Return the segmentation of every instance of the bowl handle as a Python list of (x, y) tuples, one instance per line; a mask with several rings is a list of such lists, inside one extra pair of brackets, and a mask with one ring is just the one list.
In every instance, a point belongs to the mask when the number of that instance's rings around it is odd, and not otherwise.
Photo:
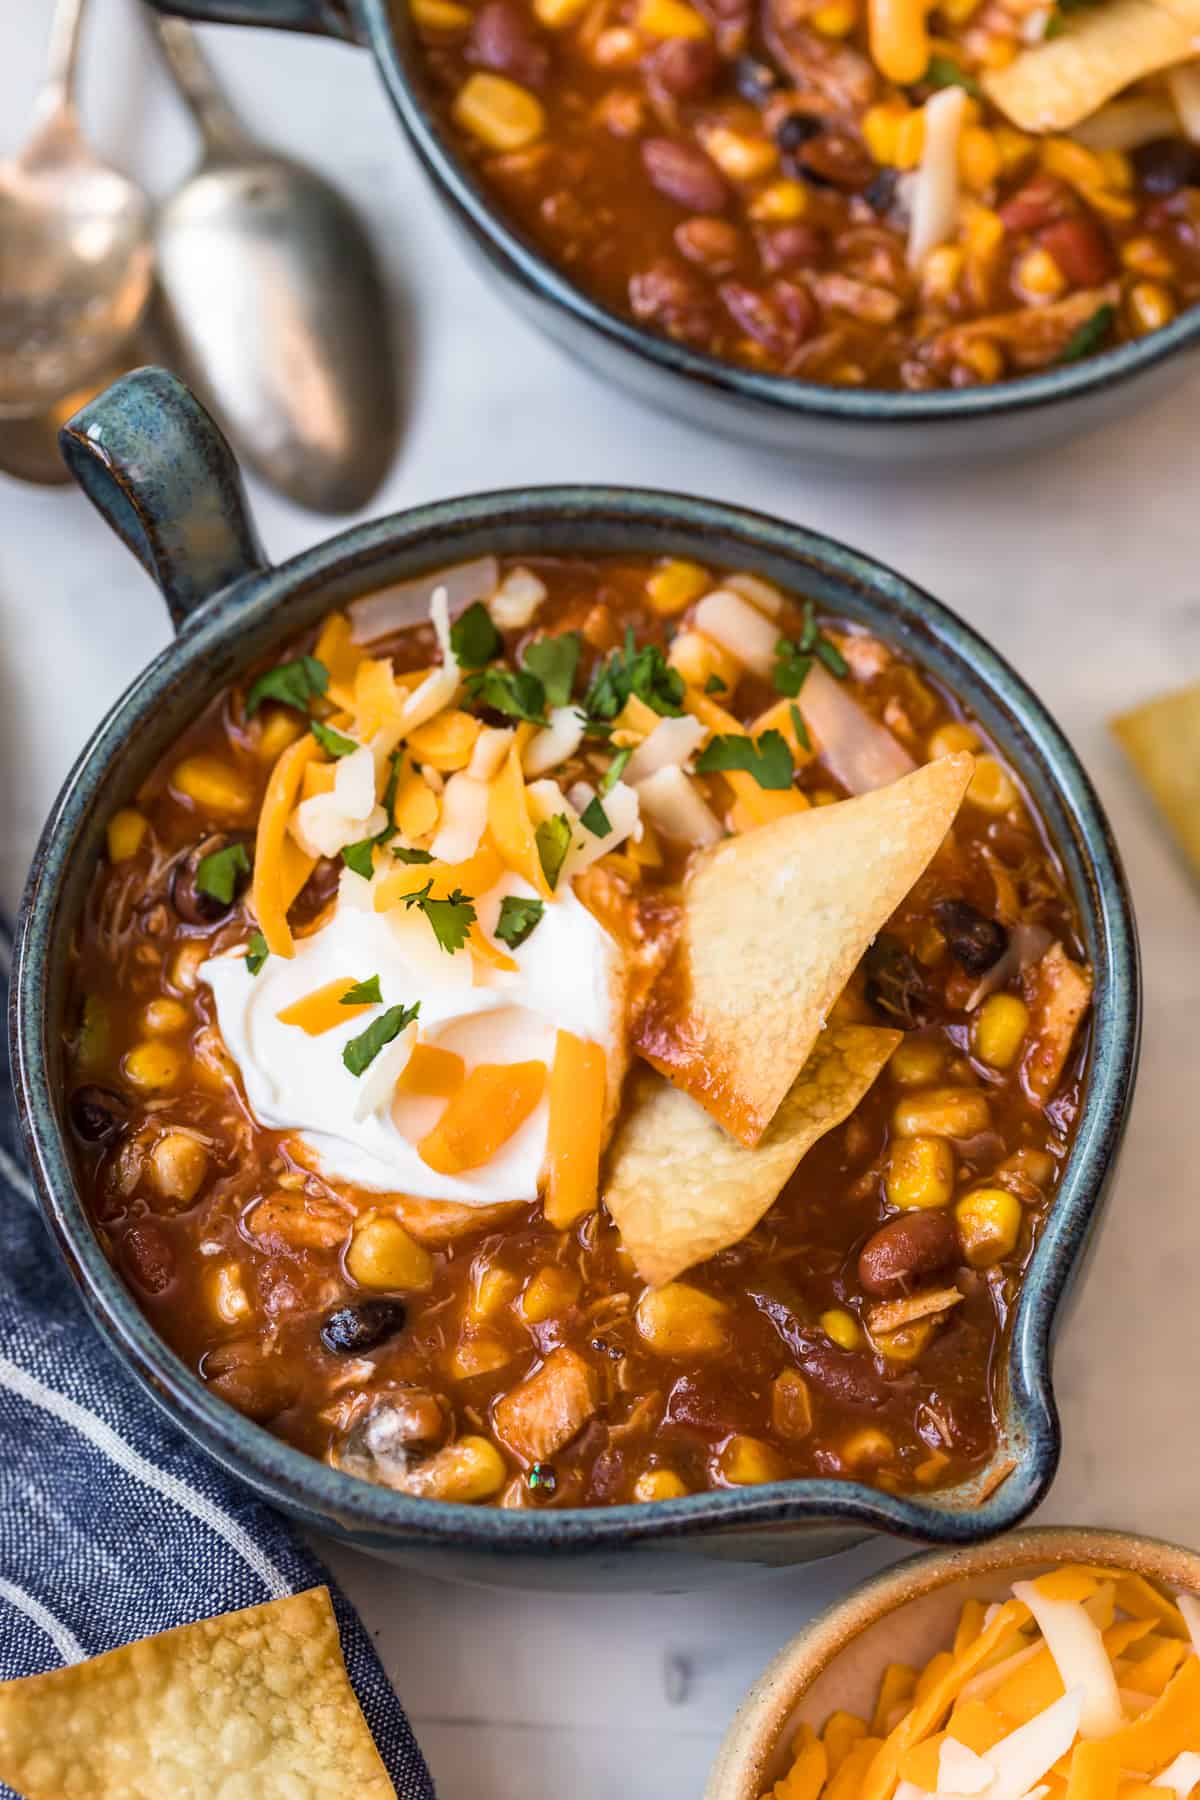
[(159, 367), (145, 367), (126, 374), (75, 414), (59, 432), (59, 447), (70, 472), (89, 499), (160, 587), (177, 631), (212, 595), (269, 566), (248, 507), (240, 471), (230, 446), (206, 410), (176, 377)]
[(351, 42), (359, 41), (351, 0), (150, 0), (150, 4), (162, 12), (189, 18), (195, 21), (270, 26), (340, 38)]

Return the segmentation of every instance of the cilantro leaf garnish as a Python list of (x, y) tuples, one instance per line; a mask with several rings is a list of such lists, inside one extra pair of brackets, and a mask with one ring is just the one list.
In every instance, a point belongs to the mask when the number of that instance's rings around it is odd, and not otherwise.
[(1112, 326), (1116, 316), (1116, 308), (1110, 303), (1104, 303), (1074, 331), (1056, 360), (1059, 365), (1068, 364), (1082, 359), (1100, 349)]
[(552, 707), (565, 706), (570, 698), (581, 654), (581, 637), (579, 632), (573, 631), (554, 636), (544, 636), (537, 639), (525, 649), (522, 660), (524, 668), (541, 682), (547, 704)]
[(716, 695), (727, 691), (727, 683), (714, 673), (706, 679), (703, 692), (707, 695)]
[(341, 853), (343, 863), (357, 875), (370, 881), (373, 874), (373, 852), (378, 839), (368, 838), (343, 846)]
[(785, 739), (778, 730), (764, 731), (758, 738), (740, 735), (714, 736), (696, 758), (695, 767), (699, 773), (743, 771), (751, 775), (761, 788), (772, 790), (786, 790), (792, 785), (793, 767), (791, 755)]
[(779, 693), (792, 698), (798, 695), (811, 669), (814, 660), (812, 655), (801, 650), (798, 644), (786, 638), (780, 638), (776, 645), (775, 653), (776, 661), (773, 673), (774, 685)]
[(382, 1004), (382, 998), (379, 975), (375, 974), (364, 980), (353, 984), (340, 998), (340, 1004), (347, 1006), (365, 1004)]
[(310, 701), (325, 694), (329, 681), (329, 672), (325, 665), (315, 657), (306, 655), (272, 668), (255, 679), (248, 692), (245, 704), (245, 717), (251, 718), (265, 700), (272, 699), (301, 711), (308, 711)]
[(606, 836), (612, 829), (611, 822), (602, 805), (599, 796), (594, 796), (580, 816), (580, 824), (596, 837)]
[(196, 868), (195, 885), (200, 891), (227, 905), (232, 903), (241, 877), (250, 873), (251, 863), (244, 843), (237, 841), (202, 858)]
[(270, 954), (265, 936), (260, 932), (255, 932), (250, 936), (244, 961), (249, 972), (253, 976), (257, 975)]
[(804, 606), (802, 629), (798, 640), (794, 641), (781, 637), (776, 644), (776, 666), (774, 674), (776, 690), (792, 698), (798, 694), (809, 671), (814, 655), (837, 679), (844, 679), (849, 674), (849, 666), (836, 645), (817, 625), (814, 602), (808, 599)]
[(541, 725), (547, 724), (545, 688), (539, 678), (527, 670), (513, 671), (490, 667), (468, 676), (465, 685), (468, 696), (479, 704), (506, 716)]
[(599, 791), (602, 796), (608, 794), (621, 778), (632, 755), (632, 746), (625, 746), (615, 751), (599, 785)]
[(392, 856), (403, 864), (410, 865), (422, 865), (432, 863), (435, 859), (430, 851), (419, 848), (393, 845), (391, 851)]
[(975, 78), (965, 71), (950, 57), (943, 55), (934, 55), (930, 59), (922, 79), (923, 85), (939, 89), (955, 86), (961, 87), (974, 98), (982, 98), (982, 90)]
[(452, 954), (464, 946), (477, 915), (471, 898), (456, 887), (447, 897), (432, 898), (432, 878), (423, 888), (403, 897), (406, 911), (416, 906), (424, 913), (442, 950)]
[(627, 627), (624, 645), (611, 653), (594, 674), (584, 704), (589, 715), (602, 720), (615, 718), (633, 694), (661, 716), (679, 716), (683, 710), (684, 682), (680, 673), (668, 664), (659, 645), (649, 644), (637, 649), (632, 627)]
[(494, 936), (514, 949), (523, 944), (544, 916), (544, 902), (539, 899), (509, 895), (502, 900)]
[(343, 1049), (342, 1058), (344, 1064), (351, 1074), (360, 1077), (384, 1048), (418, 1017), (420, 1001), (409, 1007), (401, 1005), (394, 1006), (372, 1021), (362, 1033), (348, 1041)]
[(337, 731), (318, 720), (312, 719), (310, 723), (310, 730), (320, 745), (328, 754), (336, 759), (350, 755), (360, 747), (355, 740)]
[(450, 643), (460, 667), (467, 669), (480, 669), (500, 655), (504, 647), (501, 635), (483, 603), (477, 600), (465, 610), (450, 628)]
[(551, 891), (555, 890), (571, 841), (572, 833), (570, 824), (565, 814), (557, 814), (543, 821), (536, 827), (535, 840), (541, 866)]
[(793, 701), (790, 706), (791, 721), (798, 745), (805, 751), (811, 752), (812, 748), (811, 739), (801, 712), (797, 704)]
[(402, 749), (395, 749), (389, 756), (389, 772), (381, 800), (386, 815), (388, 831), (397, 829), (394, 812), (396, 796), (399, 782), (400, 768), (404, 753)]

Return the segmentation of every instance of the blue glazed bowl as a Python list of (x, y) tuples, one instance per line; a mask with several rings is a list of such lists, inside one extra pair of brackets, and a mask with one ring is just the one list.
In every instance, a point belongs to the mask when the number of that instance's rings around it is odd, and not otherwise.
[[(714, 502), (628, 489), (560, 488), (479, 495), (435, 504), (349, 530), (277, 568), (268, 565), (246, 513), (237, 467), (211, 420), (174, 377), (150, 368), (128, 376), (86, 408), (63, 432), (63, 451), (78, 481), (163, 588), (179, 637), (153, 661), (98, 727), (65, 784), (37, 850), (20, 918), (12, 1003), (13, 1069), (36, 1182), (49, 1224), (100, 1329), (181, 1428), (260, 1493), (294, 1514), (361, 1547), (487, 1581), (671, 1588), (742, 1577), (746, 1564), (784, 1565), (834, 1552), (876, 1531), (947, 1545), (972, 1543), (1016, 1524), (1046, 1495), (1061, 1446), (1050, 1373), (1051, 1341), (1065, 1291), (1078, 1272), (1112, 1174), (1134, 1082), (1140, 1018), (1138, 951), (1130, 901), (1109, 828), (1085, 773), (1049, 716), (1012, 670), (961, 621), (899, 575), (815, 533)], [(216, 1397), (154, 1333), (105, 1257), (80, 1201), (64, 1118), (62, 1061), (68, 950), (113, 810), (129, 802), (151, 767), (219, 689), (355, 595), (487, 552), (675, 555), (751, 570), (864, 624), (928, 667), (971, 708), (1013, 761), (1049, 824), (1077, 903), (1097, 986), (1082, 1119), (1053, 1210), (1034, 1255), (1017, 1310), (1000, 1401), (1002, 1433), (992, 1464), (972, 1482), (928, 1496), (900, 1497), (852, 1482), (810, 1479), (695, 1495), (662, 1504), (539, 1512), (488, 1510), (416, 1500), (356, 1480), (282, 1443)]]
[(1041, 449), (1100, 426), (1170, 390), (1180, 379), (1179, 362), (1200, 343), (1200, 307), (1193, 307), (1160, 331), (1092, 358), (990, 386), (920, 393), (840, 388), (766, 374), (716, 359), (648, 331), (590, 297), (496, 209), (494, 199), (461, 157), (432, 102), (406, 0), (150, 0), (160, 10), (198, 19), (281, 26), (326, 34), (370, 47), (412, 145), (451, 217), (488, 274), (499, 276), (511, 300), (546, 334), (607, 381), (624, 385), (650, 406), (722, 434), (831, 464), (865, 464), (884, 469), (913, 463), (976, 460)]

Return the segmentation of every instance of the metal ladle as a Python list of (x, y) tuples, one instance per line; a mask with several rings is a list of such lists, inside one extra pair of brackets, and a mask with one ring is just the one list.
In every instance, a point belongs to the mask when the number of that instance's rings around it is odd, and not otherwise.
[(84, 141), (73, 97), (83, 0), (58, 0), (52, 20), (48, 73), (36, 106), (33, 132), (21, 154), (0, 167), (0, 416), (28, 417), (48, 411), (62, 395), (84, 385), (116, 355), (135, 330), (152, 292), (153, 258), (150, 203), (138, 187), (97, 158)]
[(366, 505), (393, 459), (397, 433), (396, 385), (386, 296), (366, 234), (346, 202), (313, 171), (252, 141), (220, 94), (192, 31), (182, 21), (155, 19), (157, 33), (171, 70), (201, 130), (205, 146), (199, 166), (160, 210), (157, 231), (160, 288), (187, 374), (208, 402), (247, 461), (284, 494), (319, 512), (350, 512)]

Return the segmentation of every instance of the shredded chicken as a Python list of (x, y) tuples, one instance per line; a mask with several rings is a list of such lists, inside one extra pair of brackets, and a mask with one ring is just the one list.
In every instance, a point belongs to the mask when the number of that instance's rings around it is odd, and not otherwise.
[(579, 1433), (598, 1408), (593, 1373), (582, 1357), (570, 1348), (560, 1348), (550, 1355), (540, 1369), (500, 1399), (493, 1408), (495, 1431), (511, 1451), (529, 1464), (549, 1459)]
[(1091, 1003), (1093, 981), (1090, 972), (1070, 959), (1058, 941), (1045, 954), (1030, 973), (1031, 1041), (1021, 1066), (1025, 1084), (1032, 1096), (1043, 1106), (1053, 1097), (1060, 1081), (1079, 1026)]

